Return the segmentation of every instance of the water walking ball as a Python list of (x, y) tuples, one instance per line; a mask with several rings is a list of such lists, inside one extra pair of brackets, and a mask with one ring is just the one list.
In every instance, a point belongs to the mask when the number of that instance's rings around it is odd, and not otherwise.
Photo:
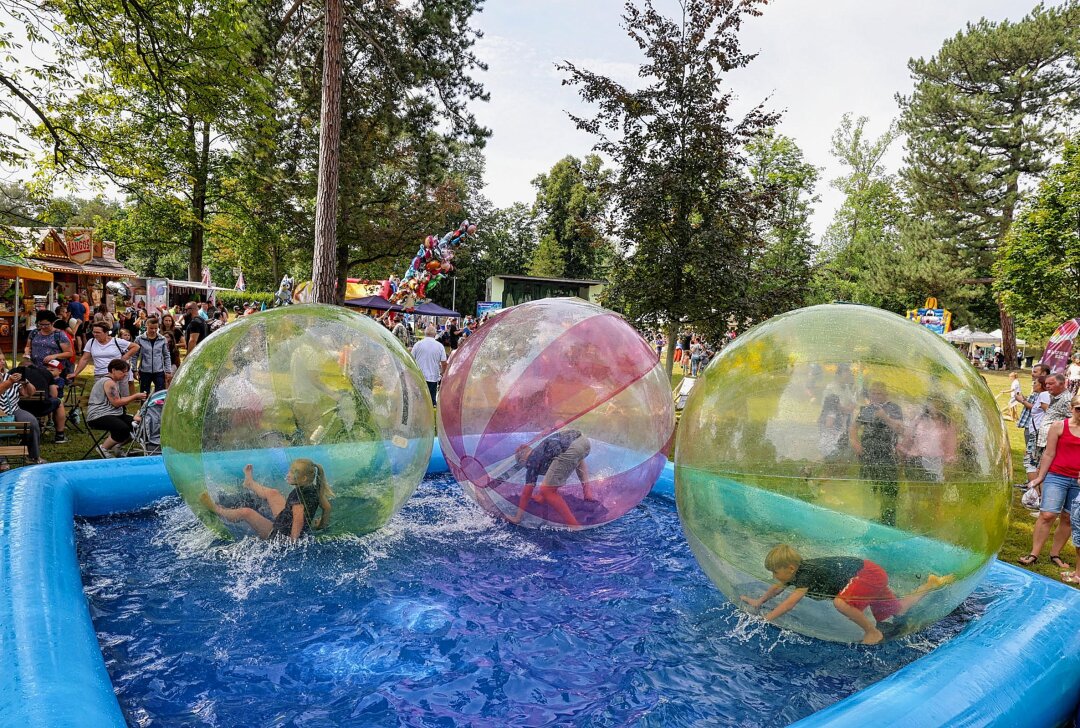
[[(250, 485), (252, 481), (277, 492), (303, 505), (308, 531), (317, 536), (367, 533), (381, 527), (411, 495), (424, 476), (433, 445), (433, 415), (425, 383), (413, 359), (394, 336), (370, 318), (340, 307), (306, 304), (273, 309), (237, 320), (201, 341), (179, 369), (168, 393), (161, 426), (165, 465), (178, 492), (205, 524), (223, 536), (267, 535), (236, 513), (248, 507), (273, 522), (275, 497)], [(228, 513), (212, 512), (206, 497)], [(251, 464), (251, 479), (244, 471)]]
[[(736, 604), (765, 616), (799, 587), (807, 592), (776, 624), (813, 637), (837, 641), (861, 641), (870, 635), (839, 610), (854, 607), (886, 638), (913, 632), (949, 614), (975, 587), (1005, 538), (1010, 500), (1008, 440), (992, 393), (974, 368), (942, 336), (890, 313), (864, 306), (834, 304), (811, 307), (775, 317), (736, 338), (699, 378), (685, 404), (676, 445), (676, 501), (685, 534), (701, 567), (724, 594)], [(770, 584), (786, 583), (785, 592), (758, 607), (741, 599), (759, 600)], [(794, 577), (783, 571), (795, 565)]]
[(440, 394), (437, 420), (440, 442), (449, 467), (468, 495), (491, 514), (528, 526), (593, 527), (614, 520), (635, 506), (649, 491), (665, 464), (675, 419), (669, 386), (653, 350), (625, 320), (610, 311), (576, 298), (554, 298), (525, 303), (500, 312), (465, 340), (450, 360)]

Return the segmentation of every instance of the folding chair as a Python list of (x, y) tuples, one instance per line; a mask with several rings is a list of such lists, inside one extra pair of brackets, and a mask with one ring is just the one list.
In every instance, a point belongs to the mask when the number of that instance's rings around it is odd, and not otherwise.
[(90, 448), (86, 451), (80, 459), (83, 460), (87, 459), (93, 454), (100, 458), (104, 457), (98, 448), (100, 444), (109, 434), (109, 430), (95, 430), (87, 426), (88, 432), (92, 441)]
[[(24, 422), (12, 421), (0, 421), (0, 455), (5, 461), (9, 458), (21, 458), (25, 464), (29, 461), (29, 450), (26, 444), (30, 434), (30, 425)], [(8, 444), (8, 440), (17, 439), (19, 444)]]
[(90, 432), (85, 426), (85, 417), (81, 405), (82, 395), (85, 389), (85, 385), (73, 381), (65, 387), (64, 398), (64, 404), (67, 414), (67, 424), (79, 432)]
[[(46, 394), (41, 391), (37, 391), (33, 395), (27, 396), (20, 396), (19, 403), (20, 408), (32, 414), (41, 409), (40, 405), (44, 405), (46, 398)], [(52, 421), (52, 414), (47, 415), (35, 415), (38, 419), (42, 435), (44, 435), (46, 428)]]

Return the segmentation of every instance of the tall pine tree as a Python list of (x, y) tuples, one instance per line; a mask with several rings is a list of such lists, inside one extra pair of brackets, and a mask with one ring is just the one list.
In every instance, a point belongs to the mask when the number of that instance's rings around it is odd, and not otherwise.
[[(1062, 121), (1080, 106), (1080, 74), (1077, 67), (1080, 32), (1080, 5), (1073, 1), (1052, 9), (1040, 4), (1019, 22), (980, 20), (945, 42), (936, 57), (913, 59), (908, 64), (916, 86), (911, 96), (898, 98), (903, 108), (900, 129), (908, 135), (906, 166), (902, 173), (916, 216), (927, 216), (943, 239), (953, 240), (959, 259), (975, 268), (981, 280), (989, 281), (993, 259), (1009, 232), (1021, 194), (1022, 177), (1045, 172), (1051, 151), (1060, 144)], [(1016, 360), (1012, 319), (999, 298), (996, 304), (1002, 332), (1005, 359), (1011, 366)]]

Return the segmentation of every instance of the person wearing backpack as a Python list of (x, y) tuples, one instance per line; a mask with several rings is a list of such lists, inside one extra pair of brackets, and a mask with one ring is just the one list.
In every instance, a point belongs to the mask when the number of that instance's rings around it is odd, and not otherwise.
[(70, 340), (66, 334), (55, 328), (56, 315), (49, 311), (38, 311), (37, 316), (37, 329), (30, 334), (23, 354), (36, 366), (47, 368), (54, 362), (61, 365), (63, 371), (70, 368), (74, 355)]
[[(139, 352), (138, 344), (113, 337), (110, 332), (111, 327), (107, 323), (99, 321), (92, 325), (93, 336), (85, 345), (83, 354), (70, 378), (76, 378), (86, 366), (93, 363), (95, 381), (107, 376), (109, 363), (115, 359), (119, 358), (127, 362)], [(120, 381), (121, 397), (128, 397), (128, 379)]]

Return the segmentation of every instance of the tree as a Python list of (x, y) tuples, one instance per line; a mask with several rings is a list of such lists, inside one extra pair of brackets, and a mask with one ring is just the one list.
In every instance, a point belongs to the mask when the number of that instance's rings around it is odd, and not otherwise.
[(1065, 144), (1062, 161), (1051, 169), (1034, 196), (1023, 208), (999, 252), (994, 269), (996, 292), (1000, 295), (1007, 310), (1016, 316), (1020, 329), (1028, 336), (1047, 339), (1061, 322), (1080, 315), (1080, 138)]
[[(666, 18), (647, 0), (640, 8), (628, 1), (622, 18), (627, 32), (647, 58), (638, 71), (643, 87), (630, 89), (612, 79), (565, 62), (558, 67), (569, 73), (568, 83), (578, 86), (583, 99), (599, 105), (595, 118), (572, 117), (578, 127), (599, 137), (596, 146), (619, 166), (614, 190), (621, 259), (612, 269), (606, 302), (620, 308), (641, 327), (666, 327), (669, 342), (686, 323), (706, 332), (724, 328), (727, 318), (747, 307), (749, 272), (747, 251), (752, 248), (756, 222), (766, 217), (769, 203), (747, 185), (745, 146), (776, 123), (778, 116), (756, 106), (738, 121), (731, 119), (733, 94), (724, 88), (724, 74), (747, 65), (755, 57), (740, 50), (737, 34), (745, 18), (760, 15), (761, 0), (682, 0), (680, 18)], [(666, 369), (671, 372), (673, 350), (669, 348)]]
[(55, 47), (61, 63), (72, 68), (89, 67), (89, 72), (72, 81), (63, 93), (55, 94), (49, 112), (52, 121), (39, 133), (54, 132), (62, 149), (54, 166), (70, 175), (105, 176), (137, 201), (155, 205), (172, 198), (186, 201), (182, 225), (187, 231), (188, 277), (197, 280), (201, 273), (206, 228), (219, 190), (219, 172), (228, 152), (214, 142), (224, 135), (236, 137), (252, 117), (264, 112), (265, 90), (261, 75), (251, 69), (258, 38), (249, 31), (253, 9), (248, 3), (223, 0), (208, 4), (189, 1), (171, 4), (143, 4), (117, 0), (100, 0), (90, 4), (72, 0), (52, 0), (46, 5), (59, 16), (59, 33), (69, 41)]
[(826, 231), (819, 255), (814, 284), (816, 301), (841, 300), (867, 304), (901, 311), (909, 304), (896, 296), (892, 286), (881, 287), (873, 274), (875, 270), (894, 269), (898, 262), (896, 255), (902, 214), (902, 202), (896, 192), (896, 179), (883, 167), (882, 159), (898, 135), (893, 123), (877, 138), (869, 138), (866, 127), (870, 119), (845, 113), (832, 137), (831, 154), (845, 167), (845, 173), (830, 182), (833, 187), (844, 194), (844, 200)]
[[(958, 257), (988, 280), (995, 251), (1005, 243), (1020, 199), (1023, 175), (1039, 175), (1046, 169), (1049, 153), (1060, 144), (1062, 122), (1080, 106), (1080, 75), (1077, 65), (1080, 49), (1080, 5), (1071, 1), (1059, 7), (1047, 8), (1041, 3), (1019, 22), (980, 20), (945, 42), (938, 54), (928, 60), (912, 59), (908, 65), (916, 85), (911, 97), (897, 97), (903, 108), (900, 129), (909, 136), (903, 174), (915, 215), (930, 217), (942, 236), (955, 242)], [(1017, 361), (1012, 320), (999, 297), (997, 305), (1006, 363), (1011, 366)]]
[(337, 232), (339, 171), (340, 163), (342, 102), (341, 98), (344, 12), (342, 0), (325, 0), (324, 21), (323, 66), (318, 165), (318, 180), (316, 200), (314, 256), (312, 266), (312, 299), (319, 303), (333, 303), (341, 297), (335, 290), (338, 282), (337, 267)]
[(750, 266), (752, 277), (749, 285), (754, 294), (750, 300), (758, 305), (743, 312), (751, 319), (763, 320), (773, 315), (805, 305), (810, 294), (813, 255), (815, 250), (810, 223), (813, 205), (819, 199), (813, 192), (820, 174), (818, 168), (806, 162), (803, 153), (794, 140), (771, 129), (747, 145), (749, 179), (758, 195), (773, 202), (767, 217), (759, 221), (755, 229), (757, 248), (752, 254)]
[(548, 173), (537, 176), (532, 182), (537, 191), (534, 209), (539, 227), (540, 243), (529, 270), (531, 275), (583, 279), (597, 279), (604, 275), (611, 246), (603, 232), (612, 172), (604, 169), (599, 155), (589, 155), (583, 161), (569, 155), (556, 163)]

